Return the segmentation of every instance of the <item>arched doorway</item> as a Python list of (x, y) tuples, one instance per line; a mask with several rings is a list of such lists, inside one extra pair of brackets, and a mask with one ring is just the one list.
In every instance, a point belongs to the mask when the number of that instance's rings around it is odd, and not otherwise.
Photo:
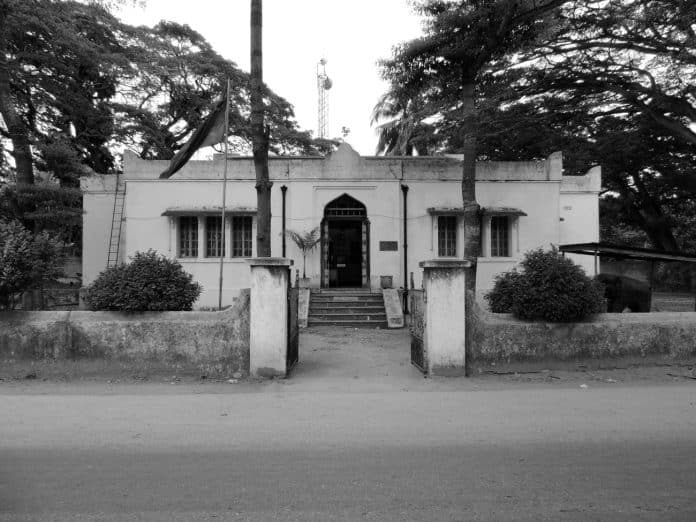
[(369, 288), (369, 222), (365, 205), (351, 196), (345, 194), (326, 204), (321, 227), (321, 261), (321, 274), (322, 288), (358, 287)]

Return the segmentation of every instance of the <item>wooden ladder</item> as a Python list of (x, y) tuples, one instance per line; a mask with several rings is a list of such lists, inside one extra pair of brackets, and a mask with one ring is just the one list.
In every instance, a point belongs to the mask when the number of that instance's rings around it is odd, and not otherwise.
[(112, 222), (109, 242), (109, 246), (107, 262), (107, 268), (116, 265), (118, 261), (123, 219), (123, 212), (125, 200), (125, 183), (122, 178), (122, 175), (117, 173), (112, 217)]

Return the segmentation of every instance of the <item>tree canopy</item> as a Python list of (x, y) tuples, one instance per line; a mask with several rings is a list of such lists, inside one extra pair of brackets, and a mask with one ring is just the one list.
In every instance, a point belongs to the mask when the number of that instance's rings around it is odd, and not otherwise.
[[(73, 185), (84, 170), (107, 174), (119, 168), (116, 158), (123, 146), (133, 149), (143, 158), (168, 159), (182, 146), (188, 136), (211, 111), (229, 76), (233, 87), (233, 105), (230, 117), (233, 148), (250, 150), (249, 109), (249, 74), (219, 55), (201, 35), (188, 26), (164, 21), (152, 28), (130, 26), (119, 21), (107, 9), (113, 2), (80, 2), (67, 0), (0, 0), (0, 114), (4, 124), (0, 124), (0, 170), (16, 172), (17, 183), (33, 184), (35, 169), (49, 170), (68, 185)], [(325, 151), (331, 144), (314, 142), (309, 132), (303, 132), (295, 121), (292, 105), (264, 85), (271, 150), (278, 153), (299, 152), (310, 154)]]
[[(382, 123), (380, 153), (410, 153), (465, 152), (467, 136), (474, 134), (478, 159), (509, 160), (542, 158), (559, 149), (564, 152), (566, 174), (581, 174), (597, 163), (603, 167), (604, 206), (630, 228), (640, 228), (653, 246), (673, 251), (688, 244), (674, 235), (679, 228), (677, 217), (696, 192), (696, 132), (696, 3), (679, 0), (566, 0), (558, 2), (499, 0), (491, 2), (465, 0), (457, 1), (423, 1), (416, 4), (419, 12), (426, 15), (425, 37), (395, 47), (393, 59), (384, 62), (381, 70), (392, 86), (377, 106), (374, 115)], [(465, 72), (474, 84), (475, 109), (467, 111), (463, 100)], [(423, 59), (422, 48), (431, 53)]]

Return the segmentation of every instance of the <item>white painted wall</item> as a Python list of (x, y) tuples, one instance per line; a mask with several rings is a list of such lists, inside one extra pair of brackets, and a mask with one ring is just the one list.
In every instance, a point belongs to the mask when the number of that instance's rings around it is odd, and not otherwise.
[[(601, 188), (601, 167), (594, 167), (585, 176), (567, 177), (563, 178), (560, 195), (560, 244), (599, 242), (599, 203), (598, 194)], [(588, 275), (594, 276), (594, 257), (585, 255), (567, 254), (569, 258), (583, 267)]]
[(83, 200), (83, 214), (82, 218), (83, 232), (82, 259), (82, 281), (84, 286), (90, 284), (107, 265), (110, 234), (112, 221), (116, 176), (95, 176), (90, 178), (82, 180)]
[[(287, 186), (286, 227), (302, 233), (320, 225), (326, 203), (346, 193), (365, 204), (370, 225), (370, 244), (371, 288), (379, 288), (381, 275), (392, 275), (395, 287), (403, 286), (403, 197), (400, 184), (408, 184), (408, 273), (413, 272), (416, 287), (421, 287), (422, 277), (418, 262), (437, 258), (437, 221), (428, 208), (461, 207), (461, 164), (458, 158), (362, 158), (345, 145), (327, 158), (270, 158), (270, 174), (272, 182), (272, 256), (282, 256), (282, 185)], [(599, 172), (596, 168), (586, 176), (570, 179), (561, 176), (561, 159), (558, 153), (543, 162), (481, 163), (477, 165), (477, 199), (482, 207), (515, 207), (528, 214), (519, 218), (513, 230), (513, 250), (510, 258), (489, 258), (487, 221), (483, 227), (483, 256), (479, 259), (477, 285), (479, 297), (492, 286), (495, 275), (514, 266), (526, 251), (555, 244), (598, 240), (598, 212)], [(151, 248), (171, 257), (177, 257), (177, 235), (173, 219), (162, 215), (168, 208), (219, 208), (222, 196), (221, 184), (224, 160), (219, 154), (213, 161), (191, 161), (169, 180), (157, 179), (169, 162), (140, 160), (131, 153), (124, 155), (124, 174), (127, 190), (121, 259)], [(113, 177), (95, 176), (83, 179), (84, 210), (83, 284), (88, 285), (105, 266), (113, 205)], [(228, 159), (227, 209), (256, 207), (255, 179), (252, 158), (232, 158)], [(219, 258), (200, 258), (195, 260), (181, 259), (182, 264), (205, 289), (195, 307), (218, 305)], [(226, 258), (224, 262), (223, 302), (229, 302), (241, 289), (250, 287), (250, 269), (244, 259)], [(307, 257), (307, 274), (316, 288), (320, 283), (320, 249), (318, 245)], [(302, 257), (298, 248), (287, 238), (287, 256), (294, 261), (293, 271), (302, 269)], [(398, 251), (379, 251), (379, 241), (397, 241)], [(459, 259), (463, 254), (463, 226), (459, 217), (457, 242)]]

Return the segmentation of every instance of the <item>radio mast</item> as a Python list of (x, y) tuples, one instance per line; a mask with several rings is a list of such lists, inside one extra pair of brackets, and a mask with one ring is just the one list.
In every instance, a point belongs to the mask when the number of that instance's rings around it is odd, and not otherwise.
[(317, 64), (316, 73), (317, 81), (318, 103), (318, 121), (317, 134), (319, 138), (327, 138), (329, 122), (329, 115), (328, 90), (330, 90), (332, 86), (332, 82), (326, 73), (325, 66), (327, 62), (325, 58), (321, 58)]

